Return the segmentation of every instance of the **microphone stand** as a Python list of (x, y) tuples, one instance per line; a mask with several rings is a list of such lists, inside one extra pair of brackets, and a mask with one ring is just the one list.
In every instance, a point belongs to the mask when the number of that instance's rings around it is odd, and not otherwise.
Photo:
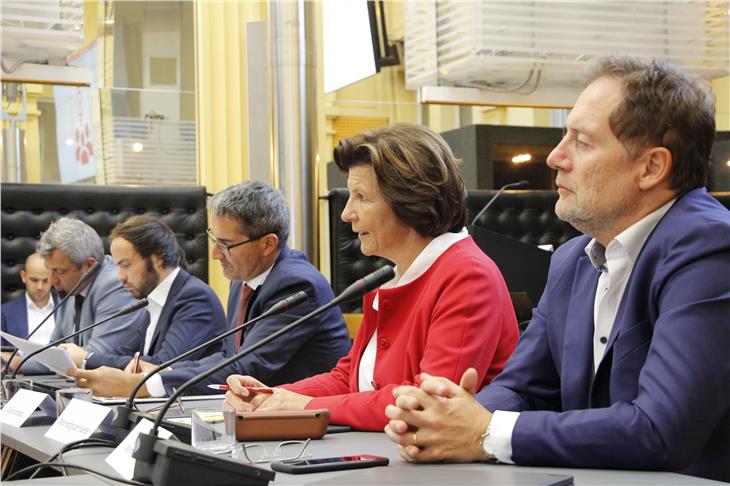
[(502, 193), (502, 192), (508, 188), (516, 187), (520, 187), (524, 186), (528, 184), (528, 180), (521, 180), (516, 182), (503, 185), (497, 192), (485, 205), (477, 214), (473, 219), (470, 226), (474, 226), (479, 218), (493, 203)]
[(221, 341), (227, 337), (266, 318), (279, 313), (285, 312), (307, 300), (308, 297), (305, 291), (300, 291), (278, 302), (265, 312), (257, 317), (229, 330), (214, 338), (201, 344), (196, 347), (157, 366), (150, 372), (145, 375), (135, 387), (125, 403), (116, 407), (114, 418), (112, 424), (117, 430), (117, 439), (121, 441), (131, 428), (130, 426), (137, 423), (136, 417), (131, 419), (130, 416), (134, 408), (134, 400), (144, 384), (154, 375), (174, 364), (208, 347)]
[(201, 452), (189, 446), (168, 441), (157, 441), (157, 432), (167, 410), (187, 389), (220, 370), (291, 330), (315, 316), (341, 303), (363, 295), (393, 278), (395, 273), (391, 266), (386, 265), (351, 285), (337, 297), (328, 303), (286, 326), (201, 374), (190, 379), (181, 386), (169, 397), (160, 410), (152, 428), (149, 433), (139, 435), (133, 456), (136, 460), (133, 480), (149, 482), (156, 486), (201, 484), (205, 482), (220, 485), (241, 484), (242, 476), (249, 478), (248, 484), (264, 485), (275, 476), (272, 472), (268, 477), (269, 471), (235, 461), (227, 460), (214, 455)]

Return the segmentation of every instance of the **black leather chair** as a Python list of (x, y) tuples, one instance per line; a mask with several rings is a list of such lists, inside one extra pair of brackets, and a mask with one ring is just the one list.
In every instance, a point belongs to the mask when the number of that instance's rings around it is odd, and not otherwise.
[[(534, 245), (551, 244), (556, 248), (569, 239), (579, 234), (572, 226), (557, 218), (554, 213), (554, 206), (557, 199), (557, 191), (505, 191), (480, 217), (475, 224), (499, 233)], [(349, 195), (347, 189), (339, 188), (330, 191), (326, 197), (329, 203), (331, 282), (336, 295), (351, 283), (389, 262), (381, 258), (364, 256), (360, 251), (358, 238), (351, 230), (350, 224), (342, 221), (340, 216)], [(470, 221), (498, 191), (492, 190), (474, 190), (468, 192), (467, 203)], [(353, 301), (342, 305), (343, 312), (361, 312), (361, 302)]]
[[(557, 192), (548, 190), (516, 190), (503, 192), (494, 202), (479, 218), (474, 224), (511, 238), (534, 245), (552, 245), (555, 249), (580, 233), (568, 223), (560, 219), (555, 215), (554, 208), (558, 198)], [(469, 223), (482, 209), (497, 192), (496, 190), (475, 190), (468, 192), (467, 203), (469, 214)]]
[[(557, 218), (554, 212), (554, 208), (558, 195), (556, 191), (542, 190), (517, 190), (503, 192), (475, 223), (475, 225), (533, 245), (553, 245), (554, 249), (580, 233), (568, 223)], [(347, 189), (337, 188), (330, 191), (324, 198), (328, 200), (330, 232), (331, 282), (336, 295), (357, 279), (362, 277), (388, 262), (381, 258), (364, 256), (360, 251), (358, 238), (351, 230), (350, 224), (342, 221), (340, 216), (349, 195)], [(469, 223), (496, 193), (496, 190), (473, 190), (468, 192), (467, 203), (469, 214)], [(361, 302), (355, 301), (341, 305), (344, 313), (361, 312)], [(711, 193), (717, 199), (730, 210), (730, 192)], [(518, 320), (522, 321), (530, 316), (518, 316)]]
[(1, 185), (2, 199), (1, 225), (2, 229), (2, 303), (20, 295), (24, 289), (19, 274), (25, 260), (35, 249), (40, 235), (53, 221), (65, 216), (77, 218), (92, 226), (103, 239), (106, 254), (109, 249), (108, 235), (116, 224), (135, 214), (148, 214), (160, 218), (173, 229), (186, 254), (188, 271), (207, 282), (208, 276), (208, 260), (206, 194), (204, 187), (146, 187), (5, 183)]

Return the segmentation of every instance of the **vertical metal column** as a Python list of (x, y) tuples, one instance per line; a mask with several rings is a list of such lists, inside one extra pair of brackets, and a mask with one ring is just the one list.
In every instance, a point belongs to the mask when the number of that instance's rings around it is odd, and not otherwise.
[(2, 170), (2, 182), (23, 182), (25, 179), (25, 135), (24, 130), (16, 126), (15, 121), (11, 121), (9, 127), (2, 129), (2, 155), (3, 159)]
[(272, 113), (271, 143), (273, 164), (273, 182), (284, 194), (290, 209), (292, 219), (290, 245), (304, 252), (316, 267), (318, 262), (317, 163), (316, 72), (316, 40), (314, 12), (315, 2), (298, 0), (294, 1), (270, 1), (269, 36), (271, 49), (270, 66)]
[(27, 94), (25, 86), (14, 83), (3, 83), (2, 92), (10, 105), (18, 100), (18, 94), (22, 96), (20, 111), (14, 115), (7, 114), (4, 104), (0, 118), (4, 121), (9, 121), (9, 127), (3, 128), (2, 133), (0, 152), (2, 156), (1, 170), (3, 182), (22, 182), (26, 180), (25, 131), (17, 126), (17, 121), (27, 121)]

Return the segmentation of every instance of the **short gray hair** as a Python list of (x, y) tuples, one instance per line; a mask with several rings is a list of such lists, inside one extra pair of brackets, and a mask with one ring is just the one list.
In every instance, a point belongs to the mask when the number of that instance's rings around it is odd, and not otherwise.
[(49, 257), (54, 250), (59, 250), (73, 263), (78, 267), (82, 266), (89, 257), (93, 257), (96, 261), (103, 262), (104, 254), (103, 242), (95, 230), (85, 223), (76, 219), (64, 217), (52, 223), (46, 231), (42, 233), (37, 246), (38, 253), (43, 257)]
[(215, 216), (228, 216), (236, 219), (239, 223), (240, 230), (250, 238), (258, 238), (270, 233), (277, 234), (280, 249), (284, 246), (289, 236), (289, 211), (282, 193), (265, 182), (255, 181), (247, 181), (227, 188), (214, 195), (208, 202), (208, 210)]

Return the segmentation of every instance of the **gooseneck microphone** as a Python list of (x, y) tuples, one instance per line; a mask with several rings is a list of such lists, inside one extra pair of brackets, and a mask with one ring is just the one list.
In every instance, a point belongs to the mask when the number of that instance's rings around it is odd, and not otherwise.
[(389, 265), (386, 265), (357, 280), (338, 295), (326, 308), (322, 308), (323, 311), (335, 305), (338, 305), (343, 302), (348, 301), (361, 296), (387, 282), (392, 279), (395, 275), (393, 267)]
[(24, 363), (34, 356), (39, 354), (46, 350), (63, 342), (116, 318), (129, 314), (145, 307), (149, 304), (147, 299), (141, 299), (121, 309), (112, 315), (68, 335), (30, 353), (23, 358), (16, 369), (14, 371), (11, 377), (14, 378)]
[(214, 373), (224, 368), (321, 313), (340, 303), (359, 297), (392, 279), (395, 275), (394, 268), (388, 265), (381, 268), (352, 284), (331, 301), (266, 337), (235, 355), (226, 359), (210, 369), (192, 378), (179, 387), (168, 399), (161, 408), (152, 428), (148, 434), (143, 433), (139, 435), (133, 456), (136, 460), (133, 479), (138, 481), (151, 482), (157, 486), (172, 484), (171, 477), (182, 480), (182, 484), (200, 484), (203, 479), (213, 483), (237, 484), (241, 475), (260, 478), (265, 471), (236, 461), (226, 461), (226, 467), (219, 467), (209, 458), (216, 457), (199, 451), (193, 448), (168, 441), (157, 442), (157, 432), (168, 409), (186, 390)]
[[(29, 333), (25, 339), (28, 339), (34, 335), (40, 328), (70, 297), (75, 295), (76, 291), (86, 284), (102, 267), (102, 262), (98, 261), (91, 265), (72, 288), (52, 309), (49, 314), (45, 316), (37, 326)], [(8, 360), (2, 375), (7, 377), (9, 370), (10, 364), (18, 352), (17, 347), (13, 352)]]
[(133, 408), (136, 396), (148, 379), (170, 366), (208, 347), (221, 341), (227, 337), (268, 317), (285, 312), (294, 307), (304, 302), (309, 298), (305, 291), (300, 291), (279, 301), (266, 311), (257, 317), (227, 331), (207, 341), (192, 349), (161, 364), (148, 373), (140, 381), (132, 391), (124, 405), (119, 405), (116, 409), (114, 418), (112, 423), (118, 431), (118, 438), (121, 439), (123, 435), (127, 432), (131, 423), (129, 416)]
[(529, 182), (526, 180), (522, 180), (515, 182), (506, 184), (499, 188), (496, 194), (494, 194), (481, 210), (477, 214), (473, 219), (470, 226), (474, 226), (476, 222), (479, 218), (494, 202), (502, 193), (505, 190), (509, 188), (520, 187), (527, 185)]

